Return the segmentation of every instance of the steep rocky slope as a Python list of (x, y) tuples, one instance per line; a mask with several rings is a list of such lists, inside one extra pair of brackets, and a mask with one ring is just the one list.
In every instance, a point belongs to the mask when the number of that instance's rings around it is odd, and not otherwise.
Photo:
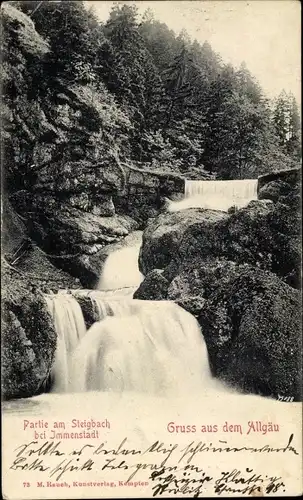
[(51, 62), (50, 49), (47, 43), (37, 32), (31, 19), (8, 3), (2, 8), (3, 34), (3, 88), (4, 92), (3, 121), (5, 128), (3, 135), (4, 157), (4, 185), (14, 209), (23, 216), (31, 238), (48, 254), (59, 257), (54, 262), (81, 280), (86, 286), (91, 283), (99, 269), (92, 270), (90, 257), (109, 243), (117, 242), (146, 221), (149, 216), (155, 215), (161, 204), (161, 196), (184, 191), (184, 180), (169, 173), (158, 173), (143, 171), (128, 163), (121, 163), (120, 157), (127, 158), (128, 146), (128, 134), (131, 124), (126, 113), (118, 105), (102, 84), (80, 79), (71, 81), (56, 73), (56, 69)]
[(140, 299), (173, 300), (197, 317), (201, 325), (207, 343), (211, 365), (214, 374), (240, 389), (275, 397), (279, 394), (301, 399), (300, 366), (300, 330), (301, 320), (300, 309), (301, 259), (301, 238), (299, 200), (301, 174), (299, 170), (282, 172), (260, 178), (259, 200), (250, 202), (247, 206), (231, 214), (201, 209), (188, 209), (174, 214), (166, 213), (150, 221), (144, 233), (140, 256), (140, 268), (147, 275), (133, 297)]

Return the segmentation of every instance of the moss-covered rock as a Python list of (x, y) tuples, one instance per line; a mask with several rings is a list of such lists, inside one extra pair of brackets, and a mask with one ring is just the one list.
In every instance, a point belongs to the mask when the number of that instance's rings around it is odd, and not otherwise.
[[(139, 266), (142, 273), (146, 275), (153, 269), (163, 269), (174, 259), (178, 256), (182, 257), (185, 246), (188, 248), (187, 243), (196, 247), (194, 248), (204, 249), (205, 254), (212, 251), (212, 235), (215, 231), (215, 227), (228, 217), (226, 213), (219, 211), (200, 209), (193, 208), (172, 213), (168, 212), (161, 214), (156, 218), (150, 221), (143, 234), (143, 240), (139, 258)], [(196, 246), (197, 240), (198, 237), (200, 242)]]
[(167, 293), (169, 285), (169, 281), (163, 276), (163, 270), (158, 269), (154, 269), (148, 274), (135, 292), (133, 297), (134, 299), (149, 300), (165, 300), (167, 297)]
[(271, 201), (276, 202), (282, 197), (280, 196), (285, 196), (289, 194), (290, 187), (289, 184), (283, 181), (276, 180), (272, 180), (266, 184), (259, 190), (258, 197), (259, 200), (266, 199), (273, 200)]
[(199, 209), (190, 209), (172, 214), (163, 214), (150, 222), (143, 235), (143, 244), (141, 249), (139, 262), (141, 270), (145, 275), (155, 268), (166, 268), (165, 275), (176, 275), (185, 261), (198, 258), (201, 263), (216, 258), (235, 262), (239, 264), (247, 263), (274, 272), (293, 288), (299, 288), (301, 279), (301, 268), (300, 264), (301, 246), (300, 212), (291, 205), (280, 202), (274, 203), (263, 200), (253, 200), (247, 206), (229, 214), (218, 211)]
[[(267, 189), (268, 194), (275, 193), (274, 195), (276, 198), (276, 194), (279, 190), (281, 197), (285, 195), (287, 189), (293, 192), (296, 188), (301, 182), (301, 175), (302, 173), (301, 168), (292, 168), (269, 173), (261, 176), (259, 176), (257, 189), (258, 193), (258, 198), (260, 199), (265, 196), (261, 196), (261, 190), (264, 189), (264, 195)], [(265, 191), (265, 186), (267, 186)]]
[(272, 273), (247, 266), (240, 266), (239, 270), (228, 282), (220, 283), (201, 311), (199, 319), (207, 345), (211, 366), (215, 375), (241, 390), (275, 397), (279, 395), (292, 397), (296, 400), (300, 400), (301, 392), (301, 352), (300, 329), (301, 324), (300, 309), (300, 293), (284, 283)]
[[(258, 199), (263, 200), (271, 200), (275, 203), (278, 203), (288, 207), (292, 211), (291, 215), (292, 215), (290, 222), (291, 226), (294, 226), (293, 222), (294, 218), (300, 214), (301, 196), (301, 169), (291, 169), (266, 175), (259, 178), (258, 183)], [(300, 220), (296, 222), (300, 225)]]
[[(36, 286), (21, 278), (12, 277), (11, 271), (7, 269), (3, 271), (2, 316), (2, 348), (1, 352), (2, 368), (2, 392), (5, 399), (28, 397), (35, 395), (42, 391), (46, 385), (53, 362), (56, 346), (57, 338), (52, 319), (42, 294)], [(3, 261), (2, 269), (7, 265)]]
[[(245, 207), (240, 209), (233, 213), (229, 214), (217, 212), (220, 216), (216, 219), (204, 217), (208, 223), (204, 225), (193, 223), (190, 219), (186, 226), (186, 220), (184, 221), (185, 231), (179, 233), (179, 241), (177, 255), (173, 256), (182, 264), (185, 259), (194, 258), (198, 256), (202, 259), (208, 259), (217, 257), (226, 259), (240, 263), (248, 262), (263, 267), (267, 267), (271, 265), (272, 237), (268, 221), (269, 216), (273, 210), (273, 205), (259, 201), (252, 201)], [(183, 215), (186, 217), (186, 210)], [(205, 210), (207, 216), (208, 210)]]
[(80, 294), (74, 293), (73, 295), (79, 304), (81, 308), (87, 329), (91, 327), (96, 321), (99, 321), (99, 315), (94, 303), (89, 296), (85, 296)]
[(238, 265), (233, 262), (216, 259), (209, 259), (204, 262), (198, 258), (184, 262), (179, 270), (177, 275), (173, 278), (168, 287), (167, 294), (167, 299), (172, 300), (198, 318), (206, 302), (214, 291), (220, 286), (224, 286), (237, 271)]

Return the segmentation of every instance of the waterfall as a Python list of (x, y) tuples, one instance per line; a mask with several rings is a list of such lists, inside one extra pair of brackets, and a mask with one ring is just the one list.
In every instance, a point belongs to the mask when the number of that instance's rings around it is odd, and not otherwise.
[(57, 333), (57, 346), (55, 355), (55, 359), (51, 375), (52, 392), (67, 392), (70, 382), (70, 361), (71, 355), (81, 339), (86, 333), (86, 328), (81, 308), (76, 300), (72, 295), (66, 294), (59, 294), (57, 295), (49, 295), (45, 296), (46, 303), (53, 318), (55, 329)]
[(180, 201), (170, 203), (168, 210), (172, 212), (182, 210), (189, 208), (202, 208), (227, 211), (232, 205), (240, 208), (246, 205), (250, 201), (257, 198), (257, 179), (247, 179), (243, 180), (236, 180), (200, 181), (186, 180), (185, 185), (185, 198)]
[[(132, 314), (134, 302), (132, 298), (134, 292), (134, 288), (126, 288), (123, 293), (121, 294), (111, 291), (100, 293), (100, 291), (94, 290), (86, 291), (86, 294), (80, 294), (90, 298), (94, 312), (99, 321), (100, 321), (109, 316), (121, 316), (125, 315)], [(129, 293), (126, 294), (125, 290)]]
[(140, 239), (130, 246), (116, 250), (107, 257), (103, 271), (97, 288), (101, 290), (112, 289), (118, 289), (128, 287), (138, 287), (143, 279), (143, 277), (138, 268), (138, 258), (142, 240), (142, 232)]
[(129, 391), (143, 392), (154, 395), (178, 394), (187, 391), (199, 391), (207, 381), (211, 381), (206, 345), (198, 323), (194, 317), (172, 302), (166, 301), (160, 302), (135, 300), (130, 297), (99, 294), (99, 291), (90, 291), (89, 296), (96, 303), (100, 318), (86, 333), (82, 312), (75, 298), (70, 294), (61, 294), (45, 297), (54, 318), (58, 339), (55, 363), (53, 369), (54, 385), (51, 392), (112, 391), (116, 392)]
[(137, 290), (138, 286), (129, 286), (121, 288), (100, 290), (82, 289), (71, 290), (67, 292), (67, 290), (61, 290), (57, 293), (70, 293), (76, 296), (80, 295), (81, 296), (85, 296), (90, 297), (92, 296), (102, 298), (107, 297), (114, 297), (116, 296), (120, 298), (123, 296), (133, 296), (133, 293)]
[(246, 179), (244, 180), (226, 180), (204, 181), (200, 181), (186, 180), (185, 187), (185, 197), (187, 198), (192, 197), (197, 195), (202, 196), (222, 196), (236, 200), (248, 200), (256, 198), (257, 194), (257, 179)]
[(130, 302), (128, 311), (120, 311), (121, 316), (108, 317), (94, 324), (83, 338), (74, 352), (71, 359), (71, 378), (70, 391), (84, 392), (89, 391), (111, 391), (116, 392), (133, 391), (155, 395), (185, 394), (189, 391), (198, 391), (211, 377), (208, 361), (206, 346), (198, 324), (194, 317), (173, 303), (165, 302), (156, 302), (134, 301), (134, 305)]
[[(208, 360), (207, 348), (197, 320), (179, 306), (169, 301), (146, 301), (132, 299), (134, 289), (129, 284), (143, 279), (138, 270), (138, 255), (140, 247), (136, 244), (131, 247), (119, 249), (108, 256), (102, 274), (100, 283), (111, 289), (115, 284), (120, 288), (107, 290), (86, 290), (62, 291), (56, 295), (47, 295), (46, 300), (53, 318), (58, 337), (58, 342), (52, 376), (54, 383), (51, 392), (66, 392), (110, 391), (118, 393), (132, 391), (154, 395), (183, 395), (190, 392), (201, 391), (204, 385), (209, 386), (212, 380)], [(98, 319), (86, 332), (82, 311), (76, 299), (77, 295), (90, 297)], [(127, 265), (129, 274), (122, 273)], [(122, 256), (127, 256), (129, 260), (121, 260)], [(130, 261), (135, 264), (135, 268), (129, 265)], [(128, 288), (121, 288), (123, 282)]]

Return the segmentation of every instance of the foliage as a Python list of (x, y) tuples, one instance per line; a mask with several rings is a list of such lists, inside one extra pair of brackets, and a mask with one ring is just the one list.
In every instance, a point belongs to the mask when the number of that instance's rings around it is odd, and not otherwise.
[[(63, 1), (49, 2), (24, 1), (11, 3), (26, 14), (34, 23), (37, 31), (48, 44), (50, 49), (43, 64), (37, 65), (33, 60), (24, 75), (24, 61), (16, 60), (13, 87), (27, 88), (32, 97), (49, 95), (58, 79), (94, 88), (103, 101), (94, 103), (99, 108), (104, 105), (104, 118), (121, 115), (114, 128), (121, 126), (124, 148), (118, 148), (122, 157), (131, 161), (148, 163), (155, 168), (169, 169), (189, 175), (194, 172), (198, 178), (205, 170), (223, 179), (254, 177), (262, 173), (295, 165), (300, 159), (300, 118), (297, 104), (293, 96), (283, 91), (274, 104), (265, 99), (261, 87), (243, 63), (238, 70), (223, 63), (219, 55), (214, 52), (208, 42), (202, 44), (191, 40), (185, 31), (177, 35), (164, 24), (156, 20), (151, 10), (147, 10), (140, 20), (136, 6), (129, 4), (114, 4), (106, 24), (100, 23), (92, 9), (87, 9), (82, 1)], [(110, 133), (105, 132), (104, 141), (111, 143)], [(14, 55), (14, 41), (10, 40), (10, 53)], [(7, 91), (14, 98), (13, 89)], [(105, 88), (113, 99), (109, 100)], [(123, 123), (129, 123), (126, 131)]]
[(300, 119), (298, 106), (294, 97), (291, 93), (287, 94), (284, 89), (275, 101), (274, 103), (273, 116), (273, 121), (279, 144), (283, 152), (288, 155), (294, 160), (299, 160), (301, 155)]

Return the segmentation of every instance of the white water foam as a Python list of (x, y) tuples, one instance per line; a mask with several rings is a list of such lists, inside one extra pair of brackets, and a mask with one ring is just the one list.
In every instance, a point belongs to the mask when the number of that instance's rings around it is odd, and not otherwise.
[(188, 391), (195, 392), (212, 381), (209, 366), (206, 345), (199, 326), (194, 317), (172, 302), (153, 302), (134, 300), (123, 303), (124, 309), (116, 302), (117, 307), (115, 316), (109, 317), (93, 325), (79, 344), (72, 357), (71, 391), (83, 392), (90, 391), (112, 391), (116, 392), (133, 391), (141, 392), (153, 395), (169, 395), (184, 394)]
[(168, 207), (168, 211), (173, 212), (183, 210), (190, 208), (201, 208), (225, 211), (227, 212), (230, 207), (235, 206), (239, 208), (246, 206), (252, 200), (257, 199), (257, 179), (249, 179), (247, 180), (210, 181), (197, 181), (187, 180), (185, 184), (185, 196), (183, 200), (177, 201), (173, 201), (169, 200)]

